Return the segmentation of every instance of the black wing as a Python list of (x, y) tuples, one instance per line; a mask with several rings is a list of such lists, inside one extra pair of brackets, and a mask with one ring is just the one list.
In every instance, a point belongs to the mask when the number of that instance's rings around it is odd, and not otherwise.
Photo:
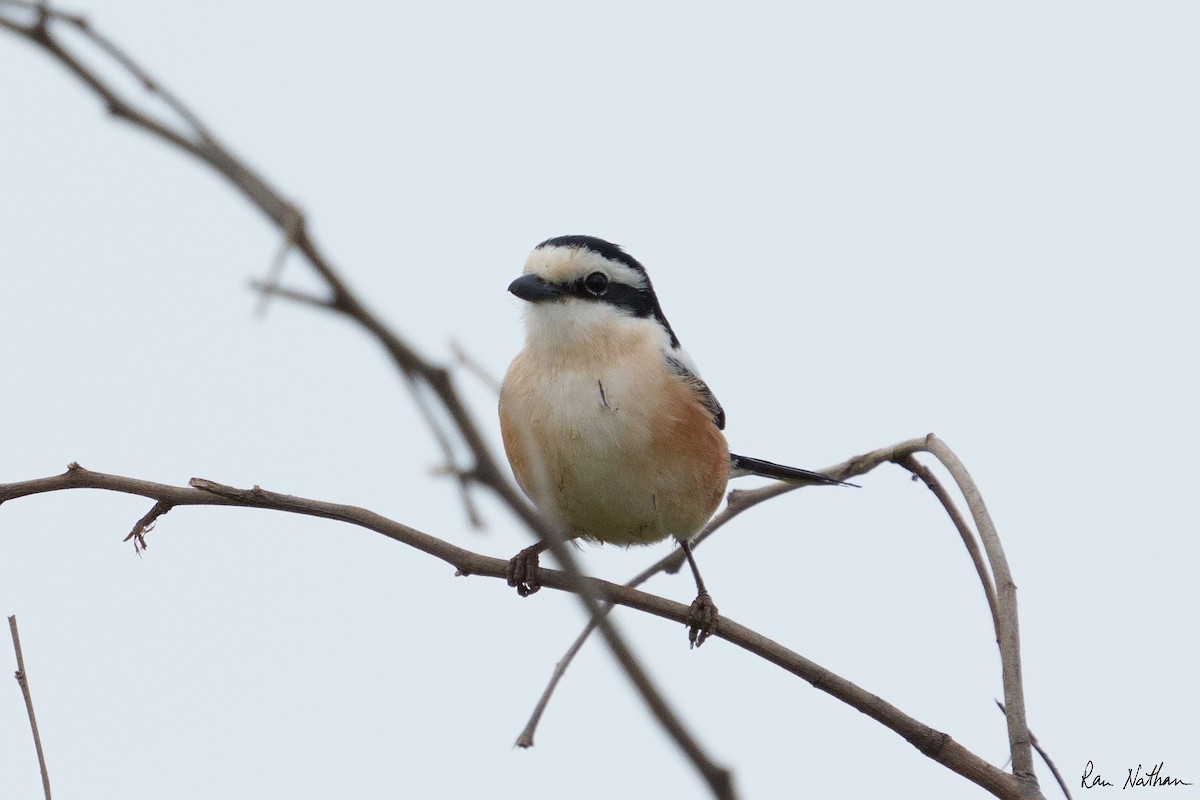
[(725, 426), (725, 413), (722, 407), (706, 383), (685, 364), (669, 354), (664, 353), (667, 362), (674, 373), (678, 376), (693, 390), (712, 418), (714, 424), (722, 431)]

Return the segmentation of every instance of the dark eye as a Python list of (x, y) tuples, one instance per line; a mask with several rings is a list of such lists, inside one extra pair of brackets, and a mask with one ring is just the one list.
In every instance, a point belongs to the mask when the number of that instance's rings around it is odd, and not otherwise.
[(607, 277), (604, 273), (598, 271), (590, 274), (584, 281), (584, 285), (587, 291), (592, 294), (598, 296), (606, 293), (609, 281)]

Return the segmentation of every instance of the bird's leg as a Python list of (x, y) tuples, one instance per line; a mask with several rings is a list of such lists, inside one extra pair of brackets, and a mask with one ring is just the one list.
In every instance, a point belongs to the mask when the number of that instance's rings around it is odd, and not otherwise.
[(549, 547), (545, 542), (539, 542), (522, 550), (507, 563), (506, 577), (508, 585), (516, 588), (520, 596), (525, 597), (537, 592), (541, 587), (539, 572), (539, 555)]
[(688, 626), (689, 643), (693, 647), (700, 647), (716, 627), (718, 616), (718, 610), (707, 590), (698, 570), (689, 542), (680, 539), (679, 544), (684, 553), (695, 580), (698, 594), (689, 609)]

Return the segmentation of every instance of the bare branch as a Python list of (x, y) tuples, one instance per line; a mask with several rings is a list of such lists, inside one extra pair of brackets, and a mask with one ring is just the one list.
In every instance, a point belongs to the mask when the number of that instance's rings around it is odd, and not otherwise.
[(39, 765), (45, 800), (51, 800), (51, 791), (47, 767), (28, 682), (16, 618), (15, 615), (8, 617), (12, 641), (16, 657), (17, 667), (15, 677), (20, 687), (27, 710)]
[(72, 461), (65, 473), (45, 478), (0, 485), (0, 503), (33, 495), (75, 488), (93, 488), (145, 497), (173, 506), (196, 505), (239, 505), (235, 502), (198, 492), (193, 489), (120, 476), (93, 472)]
[[(552, 696), (554, 691), (575, 657), (596, 626), (594, 620), (589, 620), (584, 628), (560, 660), (556, 664), (550, 680), (539, 699), (526, 724), (514, 743), (514, 747), (527, 748), (533, 747), (536, 730)], [(613, 606), (609, 603), (602, 612), (606, 614), (611, 612)], [(630, 581), (624, 585), (631, 588), (639, 584)]]
[[(477, 554), (363, 508), (276, 493), (257, 487), (241, 489), (194, 477), (187, 487), (177, 487), (89, 471), (75, 464), (65, 473), (53, 477), (0, 485), (0, 502), (34, 494), (77, 488), (92, 488), (137, 494), (176, 506), (193, 505), (238, 506), (266, 509), (337, 520), (368, 529), (453, 565), (457, 574), (504, 578), (508, 561)], [(1034, 785), (1033, 793), (1013, 776), (987, 763), (945, 734), (917, 721), (877, 696), (726, 616), (712, 635), (729, 642), (780, 667), (885, 725), (915, 746), (922, 753), (1002, 798), (1041, 798)], [(690, 607), (678, 602), (594, 578), (583, 579), (590, 593), (607, 603), (623, 606), (686, 625)], [(540, 574), (542, 586), (578, 594), (579, 581), (564, 571), (542, 568)], [(721, 796), (732, 796), (732, 786)]]
[(1019, 630), (1016, 589), (1000, 540), (978, 487), (963, 464), (944, 442), (932, 434), (927, 437), (927, 449), (947, 468), (966, 500), (987, 556), (997, 593), (998, 643), (1000, 648), (1002, 677), (1013, 774), (1026, 785), (1037, 789), (1037, 779), (1033, 767), (1031, 742), (1027, 722), (1021, 670)]

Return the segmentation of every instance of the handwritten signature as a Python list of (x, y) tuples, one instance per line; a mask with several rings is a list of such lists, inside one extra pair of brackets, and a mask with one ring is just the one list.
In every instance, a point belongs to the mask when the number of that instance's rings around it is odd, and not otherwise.
[[(1143, 764), (1138, 764), (1136, 768), (1127, 768), (1127, 775), (1121, 789), (1150, 787), (1173, 786), (1191, 786), (1192, 782), (1162, 774), (1164, 762), (1159, 762), (1143, 772)], [(1086, 764), (1082, 773), (1081, 786), (1086, 789), (1101, 787), (1111, 787), (1115, 784), (1102, 777), (1100, 773), (1096, 772), (1093, 762), (1089, 760)]]

